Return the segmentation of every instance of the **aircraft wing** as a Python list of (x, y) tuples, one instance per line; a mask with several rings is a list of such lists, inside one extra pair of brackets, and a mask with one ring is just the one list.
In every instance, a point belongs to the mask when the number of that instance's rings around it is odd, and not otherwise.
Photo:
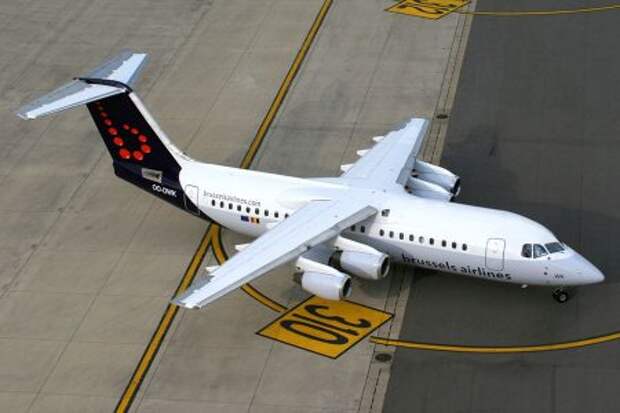
[(342, 230), (375, 214), (377, 211), (366, 203), (352, 199), (312, 201), (254, 241), (227, 261), (204, 280), (197, 281), (184, 292), (173, 300), (175, 304), (188, 308), (202, 307), (231, 291), (277, 267), (296, 258), (313, 247), (337, 236)]
[(377, 144), (366, 152), (358, 161), (350, 165), (344, 166), (346, 171), (341, 177), (347, 179), (356, 179), (380, 189), (388, 189), (396, 184), (405, 185), (415, 164), (415, 160), (421, 148), (429, 123), (426, 119), (413, 118), (402, 128), (392, 132), (381, 138)]

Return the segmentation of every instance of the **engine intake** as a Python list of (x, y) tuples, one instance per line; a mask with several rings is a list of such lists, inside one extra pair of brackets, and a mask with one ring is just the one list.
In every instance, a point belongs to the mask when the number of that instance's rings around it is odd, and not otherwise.
[(306, 291), (324, 299), (338, 301), (350, 296), (352, 290), (351, 285), (351, 278), (345, 274), (339, 272), (339, 275), (316, 272), (304, 272), (301, 277), (301, 286)]
[(378, 280), (383, 278), (388, 274), (390, 266), (390, 259), (388, 255), (377, 251), (374, 253), (351, 251), (337, 251), (330, 257), (329, 264), (336, 268), (364, 279), (373, 280)]

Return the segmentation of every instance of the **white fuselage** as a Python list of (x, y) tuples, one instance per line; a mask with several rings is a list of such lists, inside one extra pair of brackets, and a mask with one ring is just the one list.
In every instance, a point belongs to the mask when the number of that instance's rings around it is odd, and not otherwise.
[(218, 223), (236, 232), (255, 237), (259, 236), (312, 200), (329, 199), (335, 194), (345, 192), (350, 198), (362, 198), (379, 211), (376, 215), (342, 233), (343, 236), (367, 244), (391, 256), (393, 261), (476, 278), (519, 284), (561, 286), (578, 285), (601, 281), (603, 276), (595, 267), (573, 250), (565, 246), (563, 251), (535, 258), (527, 258), (522, 255), (523, 244), (544, 244), (558, 241), (550, 231), (538, 223), (517, 214), (498, 210), (433, 200), (412, 196), (404, 190), (379, 191), (337, 179), (304, 179), (200, 163), (192, 161), (184, 165), (180, 175), (181, 184), (187, 196), (208, 216)]

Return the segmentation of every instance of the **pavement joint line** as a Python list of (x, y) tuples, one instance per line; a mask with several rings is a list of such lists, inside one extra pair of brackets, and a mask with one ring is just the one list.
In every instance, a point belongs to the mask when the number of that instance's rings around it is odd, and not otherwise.
[(374, 336), (369, 339), (372, 343), (388, 346), (392, 346), (410, 349), (460, 353), (497, 354), (531, 353), (540, 352), (555, 351), (576, 349), (614, 341), (620, 340), (620, 330), (609, 334), (576, 340), (554, 343), (533, 345), (515, 346), (470, 346), (443, 344), (427, 343), (413, 341), (388, 339)]
[[(246, 169), (250, 167), (292, 84), (332, 4), (334, 0), (324, 0), (322, 5), (276, 94), (266, 114), (241, 163), (240, 168)], [(115, 409), (116, 413), (127, 412), (130, 408), (140, 387), (172, 324), (180, 308), (169, 302), (136, 368)], [(220, 236), (220, 225), (213, 224), (208, 227), (191, 261), (174, 294), (175, 296), (189, 287), (194, 279), (207, 252), (212, 245), (214, 238), (221, 247)], [(244, 286), (243, 290), (251, 296), (276, 311), (283, 311), (285, 307), (268, 298), (252, 287)], [(271, 307), (267, 302), (273, 302)], [(261, 297), (269, 300), (260, 300)], [(219, 252), (224, 252), (220, 247)], [(278, 306), (283, 308), (278, 310)]]

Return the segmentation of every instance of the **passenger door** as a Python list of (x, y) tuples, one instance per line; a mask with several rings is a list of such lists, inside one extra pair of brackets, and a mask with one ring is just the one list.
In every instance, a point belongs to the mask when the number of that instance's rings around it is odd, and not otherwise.
[(192, 185), (186, 185), (184, 191), (184, 202), (186, 210), (191, 213), (195, 215), (200, 215), (199, 204), (199, 187)]
[(504, 267), (505, 240), (497, 238), (492, 238), (487, 240), (486, 255), (486, 267), (491, 270), (501, 271)]

